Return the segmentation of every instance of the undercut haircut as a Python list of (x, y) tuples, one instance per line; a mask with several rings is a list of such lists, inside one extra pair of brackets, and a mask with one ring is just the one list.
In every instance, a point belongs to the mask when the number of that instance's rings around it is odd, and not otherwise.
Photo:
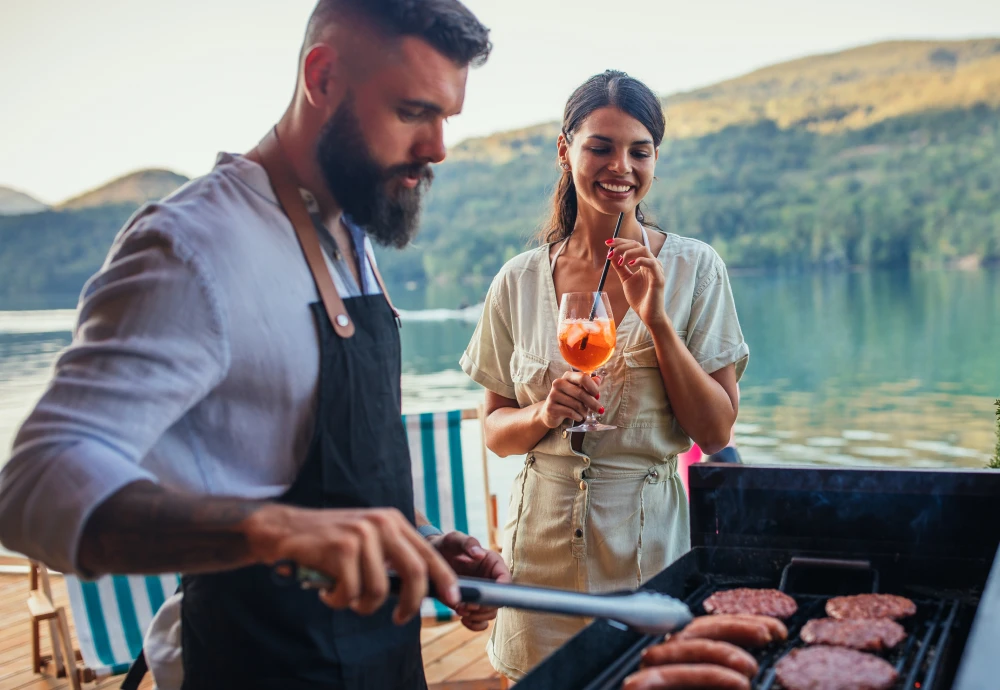
[(326, 28), (339, 22), (352, 19), (364, 21), (381, 34), (391, 39), (412, 36), (420, 38), (460, 66), (479, 66), (485, 63), (492, 49), (488, 29), (480, 23), (473, 13), (458, 0), (319, 0), (311, 15), (307, 26), (303, 50), (321, 41)]

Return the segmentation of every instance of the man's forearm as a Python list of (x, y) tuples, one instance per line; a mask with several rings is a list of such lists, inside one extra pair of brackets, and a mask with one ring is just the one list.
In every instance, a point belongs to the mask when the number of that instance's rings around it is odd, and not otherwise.
[(186, 494), (170, 490), (148, 481), (142, 481), (128, 485), (99, 506), (87, 521), (80, 542), (77, 561), (83, 570), (93, 574), (116, 573), (208, 572), (246, 566), (256, 561), (245, 528), (245, 520), (268, 503), (243, 499)]

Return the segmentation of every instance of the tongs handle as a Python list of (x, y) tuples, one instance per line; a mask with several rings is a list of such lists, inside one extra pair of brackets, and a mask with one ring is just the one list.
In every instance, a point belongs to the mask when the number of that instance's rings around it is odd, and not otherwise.
[[(619, 622), (645, 633), (665, 634), (683, 627), (693, 618), (685, 603), (665, 595), (644, 591), (596, 595), (557, 589), (509, 584), (474, 578), (458, 577), (461, 603), (514, 608), (549, 613), (607, 619)], [(331, 589), (336, 585), (332, 579), (316, 571), (301, 567), (290, 561), (281, 561), (275, 565), (272, 571), (279, 584), (299, 583), (301, 587), (309, 589)], [(398, 595), (402, 582), (396, 573), (389, 573), (390, 591)], [(432, 585), (428, 595), (437, 598)]]

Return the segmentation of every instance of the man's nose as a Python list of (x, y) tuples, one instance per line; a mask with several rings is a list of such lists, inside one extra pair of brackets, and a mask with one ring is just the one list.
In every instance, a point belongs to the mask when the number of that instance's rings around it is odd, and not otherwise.
[(443, 123), (439, 122), (430, 126), (416, 143), (414, 147), (414, 157), (432, 163), (440, 163), (445, 159), (447, 151), (444, 141), (443, 132)]

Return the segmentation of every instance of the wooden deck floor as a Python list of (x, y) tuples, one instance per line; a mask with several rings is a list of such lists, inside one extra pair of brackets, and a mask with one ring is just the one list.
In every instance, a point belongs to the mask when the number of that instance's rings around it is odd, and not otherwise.
[[(423, 653), (427, 679), (432, 690), (492, 690), (501, 687), (499, 677), (487, 661), (485, 647), (489, 632), (473, 633), (456, 622), (424, 626), (422, 633)], [(28, 589), (28, 575), (0, 574), (0, 690), (67, 690), (70, 686), (66, 679), (34, 674), (31, 669), (30, 627), (26, 604)], [(61, 577), (55, 576), (52, 581), (55, 604), (68, 606), (65, 588)], [(88, 690), (110, 690), (120, 685), (121, 677), (114, 677), (83, 686)], [(47, 625), (42, 625), (42, 653), (50, 651)], [(152, 680), (148, 675), (140, 689), (151, 690)]]

